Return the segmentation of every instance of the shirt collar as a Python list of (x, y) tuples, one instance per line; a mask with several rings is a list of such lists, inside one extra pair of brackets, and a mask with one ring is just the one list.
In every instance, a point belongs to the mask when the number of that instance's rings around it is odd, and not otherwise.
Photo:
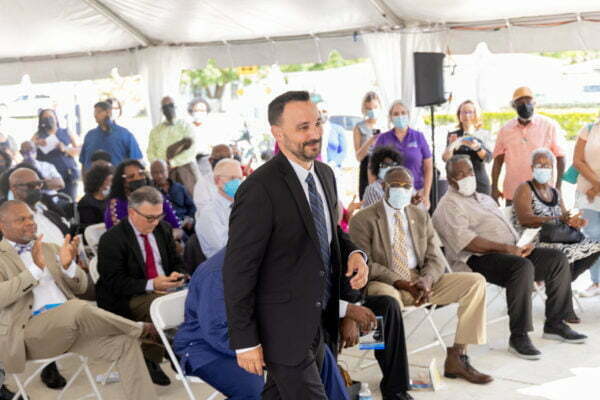
[[(138, 237), (144, 235), (139, 231), (137, 229), (131, 219), (128, 216), (128, 221), (130, 224), (137, 238)], [(148, 236), (152, 235), (153, 233), (152, 231)]]
[(305, 182), (310, 172), (311, 173), (312, 173), (314, 178), (315, 176), (314, 161), (311, 163), (310, 168), (311, 169), (307, 170), (306, 169), (295, 162), (289, 159), (288, 160), (298, 177), (301, 182)]
[(216, 196), (216, 201), (220, 203), (224, 208), (230, 208), (233, 202), (226, 198), (225, 198), (220, 192), (218, 196)]
[[(10, 240), (6, 239), (6, 240), (14, 249), (18, 251), (18, 246), (22, 246), (22, 245), (23, 244), (19, 244)], [(30, 242), (24, 245), (23, 246), (27, 246), (32, 245), (32, 241), (30, 241)]]
[(386, 215), (393, 217), (394, 216), (396, 212), (401, 211), (403, 216), (405, 214), (406, 206), (405, 206), (401, 209), (396, 209), (390, 206), (385, 199), (384, 197), (382, 200), (381, 200), (383, 204), (385, 209)]

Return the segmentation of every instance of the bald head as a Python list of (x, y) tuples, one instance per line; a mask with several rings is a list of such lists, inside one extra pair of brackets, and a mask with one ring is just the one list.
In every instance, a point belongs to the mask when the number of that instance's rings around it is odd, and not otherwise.
[(11, 188), (15, 185), (25, 184), (39, 180), (39, 176), (32, 170), (27, 168), (18, 168), (11, 173), (9, 177), (9, 184)]
[(28, 206), (25, 202), (18, 200), (9, 200), (0, 205), (0, 221), (6, 221), (6, 217), (15, 214), (15, 210), (16, 210), (20, 207), (24, 207), (28, 208)]
[(225, 177), (234, 176), (241, 179), (242, 175), (241, 163), (235, 159), (229, 158), (224, 158), (217, 163), (214, 168), (213, 173), (214, 177), (220, 176)]
[(34, 220), (33, 214), (30, 208), (25, 202), (17, 200), (8, 200), (0, 206), (0, 230), (6, 239), (21, 244), (25, 244), (35, 240), (37, 231), (37, 226)]
[(412, 180), (413, 180), (411, 172), (406, 168), (402, 166), (396, 166), (398, 167), (393, 167), (388, 170), (384, 177), (384, 183), (390, 184), (393, 182), (410, 183), (408, 184), (412, 185)]
[(18, 168), (9, 175), (9, 187), (13, 194), (15, 199), (27, 202), (32, 208), (41, 198), (41, 191), (44, 182), (40, 179), (36, 172), (28, 168)]
[(161, 102), (161, 106), (163, 106), (167, 104), (172, 104), (174, 103), (173, 98), (169, 96), (166, 96), (162, 98)]

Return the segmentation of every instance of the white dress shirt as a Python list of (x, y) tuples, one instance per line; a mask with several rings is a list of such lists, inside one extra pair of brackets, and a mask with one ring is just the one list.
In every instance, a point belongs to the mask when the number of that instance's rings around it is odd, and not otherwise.
[[(37, 160), (37, 159), (32, 160), (32, 164), (40, 173), (45, 180), (50, 179), (62, 179), (62, 177), (54, 165), (48, 162)], [(42, 189), (43, 193), (50, 195), (54, 195), (58, 192), (55, 190)], [(53, 201), (57, 201), (57, 198), (53, 198)]]
[[(155, 264), (157, 272), (157, 276), (164, 276), (165, 274), (164, 269), (162, 265), (162, 260), (156, 239), (153, 233), (147, 235), (154, 257)], [(145, 262), (147, 257), (146, 254), (144, 240), (141, 233), (137, 229), (129, 218), (129, 222), (136, 236), (137, 241), (140, 247), (144, 262)], [(152, 279), (147, 281), (146, 290), (148, 292), (154, 291), (154, 285)]]
[[(34, 313), (47, 305), (64, 303), (68, 300), (64, 294), (56, 284), (48, 268), (41, 269), (35, 264), (30, 250), (24, 250), (19, 256), (28, 270), (39, 283), (33, 289), (34, 302), (33, 307)], [(61, 267), (62, 273), (71, 278), (75, 277), (77, 266), (73, 261), (67, 270)], [(18, 253), (19, 250), (16, 243), (7, 240), (15, 249)]]
[(43, 242), (52, 243), (57, 245), (62, 246), (64, 242), (64, 237), (61, 230), (49, 219), (44, 215), (44, 211), (48, 210), (43, 203), (39, 202), (35, 205), (34, 216), (34, 220), (37, 225), (37, 231), (44, 234)]
[[(406, 246), (408, 263), (408, 269), (415, 269), (418, 265), (418, 260), (414, 249), (413, 238), (408, 223), (408, 218), (406, 214), (406, 206), (401, 210), (401, 217), (402, 224), (407, 240)], [(395, 213), (400, 210), (392, 208), (384, 199), (383, 202), (388, 224), (389, 234), (392, 249), (394, 247), (395, 239), (394, 235), (395, 233)]]
[(195, 228), (198, 240), (202, 250), (207, 259), (211, 257), (227, 245), (229, 224), (229, 219), (231, 212), (231, 207), (233, 202), (227, 199), (219, 192), (205, 205), (196, 212), (196, 219)]

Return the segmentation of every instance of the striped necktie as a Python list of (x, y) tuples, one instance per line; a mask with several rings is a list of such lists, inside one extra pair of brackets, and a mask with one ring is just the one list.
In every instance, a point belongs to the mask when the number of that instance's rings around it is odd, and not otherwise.
[(407, 236), (403, 226), (402, 215), (401, 216), (402, 211), (396, 211), (394, 214), (394, 221), (395, 219), (394, 230), (393, 247), (392, 256), (393, 270), (398, 273), (402, 280), (412, 282), (410, 270), (408, 266)]

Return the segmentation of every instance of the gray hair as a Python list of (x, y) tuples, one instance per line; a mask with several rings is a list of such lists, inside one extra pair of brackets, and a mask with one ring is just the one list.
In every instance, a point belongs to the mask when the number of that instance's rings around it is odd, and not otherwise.
[(453, 155), (446, 163), (446, 176), (449, 177), (454, 177), (455, 167), (456, 164), (462, 161), (466, 162), (471, 166), (469, 167), (473, 168), (473, 166), (469, 156), (461, 154), (457, 155)]
[(150, 205), (154, 205), (163, 204), (164, 199), (162, 194), (155, 188), (150, 186), (143, 186), (130, 194), (128, 200), (128, 208), (136, 208), (140, 207), (144, 203), (149, 203)]
[(549, 150), (546, 148), (538, 148), (532, 152), (531, 159), (531, 165), (533, 166), (536, 158), (543, 155), (544, 156), (548, 158), (552, 163), (554, 165), (555, 161), (555, 157), (553, 153)]
[(395, 100), (391, 105), (389, 108), (388, 113), (388, 119), (390, 123), (392, 122), (392, 118), (391, 113), (392, 115), (392, 110), (398, 105), (402, 106), (406, 111), (407, 112), (407, 116), (410, 117), (410, 110), (403, 101), (399, 100)]
[(413, 175), (411, 171), (407, 168), (403, 166), (396, 166), (388, 169), (384, 177), (384, 182), (387, 182), (387, 178), (391, 175), (398, 172), (402, 172), (408, 176), (410, 179), (412, 185), (413, 181)]

